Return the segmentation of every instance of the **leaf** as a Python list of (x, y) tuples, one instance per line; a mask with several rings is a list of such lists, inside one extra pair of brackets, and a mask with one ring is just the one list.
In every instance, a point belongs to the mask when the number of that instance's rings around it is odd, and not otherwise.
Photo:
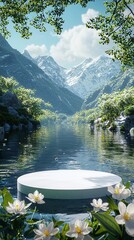
[(111, 235), (117, 238), (117, 239), (121, 239), (122, 235), (121, 229), (120, 228), (115, 219), (111, 216), (106, 213), (95, 213), (93, 214), (96, 219), (97, 217), (97, 219), (100, 223), (110, 234)]
[(62, 234), (64, 237), (66, 233), (69, 229), (69, 224), (65, 224), (62, 229)]
[(115, 202), (113, 198), (108, 196), (107, 197), (107, 201), (109, 204), (109, 208), (114, 211), (117, 211), (118, 209), (118, 207)]
[(126, 188), (129, 189), (130, 189), (131, 185), (131, 182), (129, 180), (125, 185)]
[(62, 225), (63, 223), (64, 225), (64, 221), (57, 221), (56, 223), (55, 221), (54, 227), (58, 227)]
[(105, 228), (101, 225), (100, 225), (99, 229), (95, 232), (95, 236), (101, 236), (107, 232)]
[(5, 210), (8, 205), (8, 202), (13, 203), (13, 201), (14, 201), (12, 196), (9, 191), (5, 188), (4, 188), (2, 192), (3, 200), (2, 204), (1, 204)]

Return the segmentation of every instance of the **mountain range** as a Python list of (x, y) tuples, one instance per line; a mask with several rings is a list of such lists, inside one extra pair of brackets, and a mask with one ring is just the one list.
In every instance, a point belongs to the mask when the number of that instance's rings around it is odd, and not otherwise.
[(106, 84), (107, 84), (121, 72), (121, 66), (119, 62), (118, 61), (114, 61), (109, 57), (105, 56), (101, 56), (93, 60), (93, 59), (89, 58), (85, 59), (82, 63), (70, 69), (66, 69), (60, 66), (56, 63), (52, 57), (48, 56), (45, 56), (41, 57), (41, 56), (33, 60), (37, 62), (37, 64), (52, 80), (55, 83), (66, 88), (83, 99), (84, 101), (87, 96), (88, 96), (98, 89), (102, 87)]
[(72, 114), (81, 109), (90, 108), (95, 106), (97, 102), (98, 97), (105, 93), (110, 93), (116, 90), (122, 89), (126, 87), (134, 86), (134, 72), (131, 68), (125, 72), (121, 71), (121, 66), (118, 61), (114, 61), (109, 57), (105, 56), (101, 56), (95, 59), (87, 58), (80, 64), (70, 69), (64, 68), (58, 65), (54, 59), (50, 56), (40, 56), (36, 58), (32, 58), (29, 53), (25, 50), (23, 54), (12, 48), (4, 38), (0, 34), (0, 75), (7, 77), (13, 77), (22, 85), (27, 88), (36, 89), (36, 97), (40, 97), (46, 102), (50, 102), (53, 106), (54, 111), (62, 112), (68, 114)]
[(92, 108), (97, 106), (97, 102), (100, 97), (104, 94), (110, 94), (110, 93), (134, 86), (134, 69), (129, 69), (123, 72), (120, 72), (116, 78), (112, 78), (109, 82), (102, 87), (98, 89), (88, 96), (84, 101), (81, 109), (87, 109)]
[(0, 75), (1, 75), (5, 77), (12, 77), (16, 79), (20, 84), (26, 88), (29, 88), (35, 90), (35, 96), (41, 98), (46, 102), (50, 102), (53, 106), (53, 110), (55, 111), (62, 112), (68, 114), (72, 114), (79, 110), (80, 110), (82, 103), (82, 99), (67, 89), (59, 86), (52, 81), (47, 74), (45, 74), (43, 70), (40, 68), (38, 66), (34, 61), (24, 56), (19, 52), (15, 49), (12, 48), (4, 38), (0, 35)]
[(121, 69), (121, 65), (119, 61), (113, 61), (110, 57), (106, 56), (101, 56), (93, 60), (93, 59), (89, 58), (85, 59), (82, 63), (70, 69), (66, 69), (60, 66), (56, 63), (52, 57), (48, 56), (39, 57), (34, 59), (39, 67), (46, 73), (47, 73), (52, 80), (57, 84), (66, 87), (66, 88), (82, 98), (84, 100), (82, 105), (82, 109), (87, 109), (95, 107), (97, 105), (97, 101), (100, 96), (105, 93), (111, 93), (114, 91), (122, 90), (129, 87), (134, 86), (134, 69), (128, 69), (125, 71)]

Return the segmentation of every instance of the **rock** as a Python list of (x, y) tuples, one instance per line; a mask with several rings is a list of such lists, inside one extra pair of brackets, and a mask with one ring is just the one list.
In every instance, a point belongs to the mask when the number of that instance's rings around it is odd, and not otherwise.
[(0, 127), (0, 141), (3, 141), (5, 132), (4, 129), (4, 127)]
[(108, 129), (111, 131), (117, 131), (117, 127), (116, 123), (113, 122)]
[(100, 124), (102, 119), (103, 118), (98, 118), (93, 122), (96, 124)]
[(124, 126), (126, 131), (130, 131), (130, 129), (134, 127), (134, 115), (130, 115), (132, 116), (127, 116), (125, 122)]
[(17, 125), (13, 124), (12, 129), (15, 130), (19, 128)]
[(12, 107), (10, 105), (8, 108), (9, 115), (10, 114), (13, 116), (18, 118), (19, 116), (18, 112)]
[(33, 124), (30, 122), (28, 122), (28, 126), (27, 124), (28, 130), (32, 130), (33, 128)]
[(7, 123), (5, 123), (4, 126), (4, 130), (5, 132), (9, 132), (11, 130), (11, 126)]
[(11, 106), (14, 108), (18, 108), (20, 105), (21, 107), (21, 105), (17, 97), (14, 93), (8, 92), (7, 92), (2, 95), (2, 99), (1, 100), (4, 105), (8, 107)]
[(20, 123), (18, 127), (19, 130), (23, 130), (24, 126), (24, 124)]
[(130, 129), (130, 135), (134, 137), (134, 127)]

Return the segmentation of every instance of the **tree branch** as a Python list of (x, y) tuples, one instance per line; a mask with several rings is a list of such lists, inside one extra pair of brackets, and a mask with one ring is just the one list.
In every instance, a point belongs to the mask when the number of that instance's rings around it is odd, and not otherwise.
[(125, 1), (124, 3), (125, 5), (129, 10), (132, 14), (134, 17), (134, 12), (132, 10)]

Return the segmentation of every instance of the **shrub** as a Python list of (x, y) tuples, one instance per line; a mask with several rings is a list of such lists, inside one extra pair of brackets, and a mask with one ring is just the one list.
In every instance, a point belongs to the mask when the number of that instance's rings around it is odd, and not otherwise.
[(134, 105), (130, 106), (129, 106), (124, 110), (124, 114), (127, 116), (130, 115), (134, 115)]

